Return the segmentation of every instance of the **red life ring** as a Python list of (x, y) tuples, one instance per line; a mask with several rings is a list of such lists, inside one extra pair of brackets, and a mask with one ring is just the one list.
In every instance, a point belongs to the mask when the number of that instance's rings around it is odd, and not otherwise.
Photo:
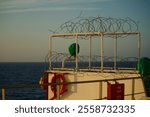
[(48, 90), (48, 86), (42, 86), (43, 84), (47, 84), (48, 82), (48, 73), (46, 72), (45, 71), (43, 75), (40, 79), (39, 84), (40, 84), (42, 89), (47, 90)]
[[(56, 83), (58, 81), (61, 83), (65, 83), (65, 79), (64, 74), (62, 74), (54, 73), (54, 75), (51, 81), (51, 83)], [(54, 95), (51, 99), (50, 97), (50, 100), (56, 99), (57, 95), (57, 88), (55, 84), (52, 84), (51, 87), (51, 89)], [(68, 85), (64, 84), (62, 85), (60, 85), (60, 95), (64, 94), (67, 90), (67, 87), (66, 86)]]

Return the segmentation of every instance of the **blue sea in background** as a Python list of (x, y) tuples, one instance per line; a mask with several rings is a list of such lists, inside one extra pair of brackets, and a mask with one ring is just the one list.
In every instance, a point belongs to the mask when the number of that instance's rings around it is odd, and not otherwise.
[[(7, 85), (24, 84), (38, 84), (42, 74), (45, 69), (46, 66), (45, 63), (0, 63), (0, 85)], [(35, 87), (31, 88), (16, 88), (6, 89), (6, 99), (9, 100), (18, 100), (16, 99), (25, 100), (29, 100), (27, 99), (34, 100), (45, 99), (45, 94), (44, 90), (43, 90), (39, 87)], [(1, 97), (1, 91), (0, 93), (0, 99)]]
[[(37, 62), (23, 63), (11, 63), (7, 62), (9, 63), (0, 63), (0, 86), (4, 86), (5, 85), (9, 86), (14, 85), (14, 86), (18, 84), (38, 84), (41, 77), (44, 71), (48, 68), (48, 64), (44, 63)], [(6, 99), (9, 100), (42, 100), (46, 99), (46, 94), (44, 90), (39, 86), (35, 86), (37, 87), (21, 88), (7, 88), (6, 91)], [(121, 62), (116, 65), (123, 67), (134, 67), (136, 66), (136, 62)], [(99, 64), (101, 63), (96, 62), (92, 63), (92, 66), (97, 67), (97, 65), (101, 65)], [(83, 63), (85, 64), (78, 64), (82, 67), (87, 67), (88, 65), (88, 63)], [(113, 66), (113, 63), (105, 63), (105, 66)], [(53, 66), (61, 66), (61, 63), (54, 63)], [(0, 90), (0, 100), (1, 98), (1, 88)], [(68, 67), (71, 65), (67, 64), (65, 65)]]

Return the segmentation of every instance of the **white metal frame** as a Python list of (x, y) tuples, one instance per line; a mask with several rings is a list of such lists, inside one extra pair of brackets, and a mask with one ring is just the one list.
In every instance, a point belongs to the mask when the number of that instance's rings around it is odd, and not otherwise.
[(91, 37), (89, 39), (89, 70), (91, 67), (91, 57), (92, 43), (91, 45), (92, 41), (92, 36), (100, 36), (100, 46), (101, 44), (100, 48), (101, 52), (100, 50), (101, 60), (101, 71), (103, 71), (104, 67), (104, 46), (103, 39), (104, 41), (104, 36), (113, 36), (114, 38), (114, 45), (113, 43), (114, 47), (114, 70), (116, 69), (117, 55), (117, 44), (118, 36), (129, 35), (138, 35), (138, 61), (139, 61), (141, 54), (141, 37), (140, 32), (85, 32), (81, 33), (75, 33), (59, 34), (50, 34), (48, 35), (49, 39), (49, 50), (50, 54), (49, 61), (49, 70), (53, 69), (52, 68), (52, 44), (53, 46), (52, 42), (52, 38), (59, 37), (75, 37), (76, 47), (76, 61), (75, 59), (76, 63), (76, 72), (78, 69), (78, 54), (77, 50), (78, 42), (78, 37), (81, 36), (87, 36)]

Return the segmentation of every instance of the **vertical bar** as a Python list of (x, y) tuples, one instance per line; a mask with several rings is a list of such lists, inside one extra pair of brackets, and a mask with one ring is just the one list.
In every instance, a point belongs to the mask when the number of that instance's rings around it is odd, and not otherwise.
[(6, 98), (6, 92), (5, 88), (2, 88), (2, 100), (5, 100)]
[(103, 34), (101, 32), (101, 71), (103, 71), (103, 70), (104, 62), (103, 64), (104, 60), (104, 52), (103, 39)]
[(52, 59), (51, 61), (52, 57), (52, 37), (49, 36), (49, 53), (50, 51), (49, 56), (49, 70), (53, 69), (52, 68)]
[(65, 60), (64, 56), (63, 55), (62, 66), (62, 70), (64, 68)]
[(134, 93), (135, 83), (135, 79), (133, 77), (132, 82), (132, 92), (131, 99), (134, 100), (135, 100)]
[(138, 37), (138, 62), (139, 62), (141, 55), (141, 34), (139, 32)]
[(102, 82), (99, 83), (99, 90), (100, 88), (99, 92), (100, 90), (99, 95), (99, 99), (102, 100)]
[(114, 70), (116, 70), (117, 62), (117, 35), (115, 35), (114, 42)]
[(91, 47), (92, 43), (91, 36), (89, 38), (89, 69), (91, 69)]
[(56, 86), (57, 94), (57, 98), (55, 99), (60, 100), (60, 80), (57, 80), (56, 83), (57, 83)]
[(75, 38), (76, 44), (76, 72), (78, 69), (78, 37), (77, 33)]

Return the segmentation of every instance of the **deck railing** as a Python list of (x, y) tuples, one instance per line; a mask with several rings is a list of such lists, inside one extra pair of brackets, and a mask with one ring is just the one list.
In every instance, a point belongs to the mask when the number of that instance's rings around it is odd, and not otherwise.
[[(135, 95), (144, 94), (145, 92), (146, 91), (142, 92), (136, 92), (135, 94), (134, 90), (135, 92), (135, 80), (137, 79), (141, 79), (141, 77), (133, 77), (131, 78), (122, 78), (110, 79), (96, 80), (84, 81), (68, 82), (62, 83), (60, 82), (54, 83), (38, 84), (20, 84), (8, 85), (4, 85), (2, 86), (1, 84), (0, 88), (2, 93), (1, 92), (2, 96), (1, 96), (2, 98), (0, 99), (5, 100), (6, 98), (6, 89), (19, 88), (34, 88), (32, 87), (36, 88), (34, 87), (47, 86), (56, 85), (57, 93), (57, 98), (55, 99), (59, 100), (60, 98), (60, 85), (64, 85), (65, 83), (65, 85), (78, 84), (92, 83), (96, 83), (99, 82), (100, 84), (100, 96), (98, 97), (101, 97), (97, 100), (107, 99), (107, 97), (102, 97), (102, 90), (103, 92), (102, 86), (103, 84), (101, 83), (106, 82), (114, 81), (117, 82), (123, 80), (132, 80), (132, 93), (130, 94), (126, 94), (123, 96), (131, 96), (132, 101), (133, 100), (135, 99), (134, 97)], [(150, 80), (149, 78), (148, 80)], [(150, 92), (150, 89), (149, 90)]]

